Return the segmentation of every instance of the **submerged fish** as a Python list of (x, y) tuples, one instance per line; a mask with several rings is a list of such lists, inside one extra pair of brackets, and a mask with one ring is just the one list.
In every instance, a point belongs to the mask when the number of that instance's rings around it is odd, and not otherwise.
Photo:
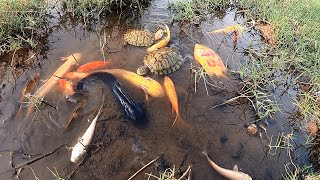
[(128, 71), (121, 69), (105, 69), (107, 70), (103, 70), (103, 72), (108, 72), (119, 78), (123, 79), (127, 81), (131, 84), (138, 88), (141, 88), (145, 93), (150, 95), (153, 97), (163, 97), (164, 95), (164, 91), (161, 85), (155, 80), (149, 77), (144, 77), (137, 74), (133, 72)]
[(229, 78), (225, 75), (227, 72), (227, 70), (218, 54), (211, 49), (203, 45), (197, 44), (196, 43), (194, 50), (194, 56), (195, 58), (209, 76), (215, 75), (218, 77), (222, 77), (227, 79)]
[(83, 73), (77, 72), (70, 72), (66, 73), (63, 77), (64, 78), (72, 80), (73, 79), (81, 79), (87, 76), (89, 73), (81, 72)]
[(137, 124), (144, 124), (146, 121), (145, 114), (141, 107), (127, 94), (124, 91), (117, 79), (111, 74), (107, 72), (95, 72), (80, 80), (78, 84), (77, 85), (77, 92), (82, 93), (86, 92), (86, 85), (85, 87), (86, 82), (90, 82), (98, 80), (102, 81), (104, 84), (111, 88), (112, 92), (114, 95), (117, 101), (121, 106), (124, 112), (124, 117), (133, 122)]
[(25, 99), (27, 94), (29, 93), (33, 93), (33, 91), (34, 91), (36, 87), (36, 83), (39, 81), (40, 77), (40, 73), (36, 73), (32, 78), (28, 80), (25, 86), (22, 91), (20, 101), (21, 104), (16, 114), (16, 117), (21, 111), (22, 107), (22, 103), (23, 103)]
[(237, 24), (238, 25), (231, 25), (221, 29), (216, 30), (209, 32), (208, 33), (208, 34), (215, 33), (232, 33), (234, 32), (239, 34), (240, 35), (244, 32), (244, 28), (241, 25)]
[(62, 90), (65, 94), (65, 95), (69, 96), (75, 93), (73, 86), (73, 84), (71, 80), (61, 79), (59, 81), (59, 85)]
[(206, 151), (201, 152), (204, 154), (207, 159), (209, 163), (212, 167), (214, 169), (221, 175), (231, 180), (252, 180), (252, 179), (249, 175), (242, 172), (239, 172), (235, 170), (231, 170), (223, 168), (219, 166), (210, 159)]
[(164, 87), (168, 98), (172, 105), (172, 112), (175, 111), (176, 115), (176, 117), (172, 125), (174, 125), (178, 118), (179, 119), (180, 119), (179, 110), (178, 100), (174, 84), (171, 79), (167, 76), (165, 76), (164, 79)]
[(170, 31), (169, 27), (166, 25), (165, 25), (167, 36), (163, 39), (161, 40), (157, 43), (148, 48), (147, 51), (149, 53), (161, 48), (166, 46), (169, 42), (171, 38)]
[(93, 138), (95, 128), (96, 124), (98, 118), (101, 113), (101, 110), (103, 106), (103, 104), (102, 104), (97, 114), (86, 131), (76, 145), (72, 148), (72, 152), (70, 160), (72, 161), (70, 162), (77, 162), (86, 152), (87, 148), (90, 144)]
[[(61, 65), (46, 82), (46, 83), (41, 86), (35, 93), (33, 96), (33, 98), (38, 99), (43, 98), (58, 82), (66, 73), (70, 71), (72, 67), (78, 63), (81, 56), (80, 52), (75, 54), (73, 54), (67, 57), (67, 59), (64, 64)], [(29, 116), (33, 111), (35, 107), (35, 105), (34, 104), (30, 104), (28, 107), (27, 116), (25, 117), (29, 117)]]
[(80, 66), (77, 70), (77, 72), (88, 72), (99, 69), (105, 68), (105, 66), (107, 66), (111, 64), (111, 60), (107, 60), (109, 61), (93, 61)]

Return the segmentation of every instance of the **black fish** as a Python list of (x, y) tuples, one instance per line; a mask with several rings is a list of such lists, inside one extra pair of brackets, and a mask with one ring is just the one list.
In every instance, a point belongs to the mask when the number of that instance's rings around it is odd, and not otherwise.
[(76, 88), (77, 92), (82, 94), (87, 91), (85, 86), (87, 82), (96, 82), (96, 80), (100, 80), (101, 81), (106, 85), (111, 88), (112, 91), (121, 108), (123, 109), (124, 113), (124, 117), (135, 123), (139, 124), (143, 124), (146, 123), (146, 119), (145, 114), (141, 107), (126, 93), (124, 91), (121, 85), (116, 78), (112, 74), (105, 72), (95, 72), (80, 80), (78, 83)]

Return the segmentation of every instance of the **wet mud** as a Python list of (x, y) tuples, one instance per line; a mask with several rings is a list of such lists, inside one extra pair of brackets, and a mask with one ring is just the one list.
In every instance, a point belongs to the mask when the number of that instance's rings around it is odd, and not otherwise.
[[(51, 34), (48, 38), (48, 49), (44, 56), (38, 56), (32, 66), (16, 76), (11, 68), (2, 72), (0, 112), (0, 127), (1, 153), (14, 152), (0, 157), (0, 176), (2, 180), (14, 176), (14, 171), (7, 171), (13, 167), (60, 148), (52, 154), (24, 167), (18, 175), (22, 179), (55, 179), (49, 169), (55, 172), (55, 168), (61, 177), (68, 179), (127, 179), (138, 170), (156, 157), (161, 156), (160, 160), (150, 166), (137, 176), (136, 179), (147, 179), (146, 172), (155, 175), (169, 167), (175, 166), (177, 174), (181, 175), (191, 164), (192, 168), (192, 179), (225, 179), (210, 167), (205, 157), (201, 153), (203, 149), (207, 151), (211, 159), (221, 166), (230, 169), (235, 165), (255, 179), (281, 179), (285, 164), (290, 161), (285, 151), (278, 151), (277, 155), (270, 155), (268, 147), (263, 138), (247, 134), (245, 125), (255, 120), (255, 115), (248, 103), (237, 102), (211, 108), (236, 96), (240, 87), (236, 78), (229, 73), (231, 79), (223, 82), (224, 88), (210, 86), (206, 89), (202, 79), (195, 85), (194, 72), (189, 68), (200, 69), (193, 57), (194, 43), (201, 43), (216, 51), (230, 70), (235, 70), (247, 57), (238, 52), (253, 42), (261, 40), (259, 35), (248, 31), (234, 45), (231, 37), (222, 35), (207, 35), (206, 32), (237, 23), (244, 23), (242, 18), (233, 11), (229, 10), (218, 18), (213, 17), (197, 26), (179, 22), (171, 22), (171, 15), (167, 10), (167, 1), (155, 0), (145, 9), (140, 17), (132, 18), (115, 14), (109, 15), (105, 22), (96, 26), (97, 30), (89, 31), (69, 20), (62, 21), (58, 18), (52, 21), (53, 26)], [(25, 119), (26, 107), (20, 113), (16, 114), (20, 104), (21, 91), (28, 80), (36, 73), (41, 74), (37, 88), (63, 63), (60, 59), (74, 53), (81, 53), (81, 63), (104, 59), (101, 50), (105, 51), (105, 59), (112, 59), (112, 65), (108, 68), (119, 68), (135, 72), (142, 64), (147, 49), (123, 44), (123, 35), (128, 29), (135, 28), (147, 29), (153, 32), (157, 29), (157, 23), (166, 23), (171, 30), (172, 37), (169, 46), (177, 48), (185, 58), (185, 62), (179, 70), (169, 75), (175, 84), (179, 101), (180, 114), (183, 120), (172, 127), (174, 117), (171, 113), (171, 106), (167, 98), (151, 98), (147, 102), (142, 90), (134, 88), (123, 80), (119, 79), (123, 88), (133, 99), (142, 104), (149, 120), (146, 125), (136, 125), (124, 118), (121, 110), (112, 94), (103, 85), (91, 84), (89, 93), (76, 103), (67, 102), (57, 84), (44, 99), (50, 105), (42, 104), (32, 119)], [(101, 105), (102, 93), (106, 96), (104, 102), (105, 106), (97, 124), (92, 144), (81, 162), (77, 163), (70, 162), (71, 151), (65, 148), (74, 146), (87, 128)], [(277, 136), (279, 132), (291, 132), (291, 127), (288, 123), (289, 114), (277, 113), (274, 118), (268, 120), (268, 136)], [(275, 89), (275, 95), (284, 106), (291, 100), (294, 90), (282, 97), (283, 88)], [(297, 162), (308, 163), (306, 151), (304, 147), (297, 149), (299, 156)], [(163, 85), (163, 76), (149, 75), (155, 79)], [(294, 107), (286, 107), (289, 112), (294, 112)], [(105, 47), (100, 47), (102, 41)], [(216, 85), (221, 85), (217, 79)], [(70, 118), (74, 118), (69, 125)]]

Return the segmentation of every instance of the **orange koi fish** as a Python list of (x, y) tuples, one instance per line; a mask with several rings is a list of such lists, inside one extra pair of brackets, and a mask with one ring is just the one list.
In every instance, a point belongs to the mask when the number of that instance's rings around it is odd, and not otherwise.
[[(71, 55), (66, 58), (67, 59), (54, 73), (46, 82), (46, 83), (41, 86), (35, 93), (33, 96), (33, 98), (42, 98), (50, 91), (52, 87), (54, 87), (63, 76), (72, 69), (73, 66), (79, 63), (79, 59), (80, 59), (81, 55), (80, 53), (76, 53)], [(28, 118), (31, 113), (32, 113), (35, 107), (35, 105), (34, 104), (30, 104), (28, 108), (27, 115)]]
[(218, 54), (211, 49), (203, 45), (197, 44), (196, 43), (194, 50), (194, 56), (195, 58), (204, 69), (209, 76), (214, 75), (215, 75), (218, 77), (222, 77), (228, 79), (230, 79), (225, 75), (227, 72), (227, 70)]
[(76, 92), (74, 90), (72, 81), (64, 79), (60, 79), (59, 81), (59, 85), (63, 92), (68, 96), (72, 95)]
[(75, 79), (81, 79), (87, 76), (88, 74), (89, 73), (81, 72), (83, 73), (77, 72), (69, 72), (67, 73), (62, 77), (70, 80)]
[(112, 60), (107, 60), (109, 61), (93, 61), (80, 66), (77, 70), (77, 72), (88, 72), (99, 69), (103, 69), (106, 66), (110, 65), (111, 63), (110, 61)]
[(167, 76), (165, 76), (164, 79), (164, 86), (166, 94), (170, 101), (172, 105), (172, 114), (174, 110), (176, 114), (176, 117), (172, 125), (173, 126), (177, 120), (178, 119), (180, 119), (179, 110), (178, 100), (174, 84), (171, 79)]
[(212, 32), (208, 32), (208, 34), (215, 33), (225, 33), (223, 34), (231, 33), (236, 32), (234, 33), (242, 34), (244, 32), (244, 28), (240, 25), (238, 24), (236, 25), (231, 25), (221, 29), (210, 31)]
[[(23, 103), (25, 98), (26, 98), (27, 93), (34, 93), (31, 91), (34, 91), (36, 87), (36, 83), (39, 81), (40, 77), (40, 73), (36, 73), (32, 78), (33, 79), (29, 79), (26, 84), (22, 91), (20, 101), (20, 103)], [(22, 104), (21, 104), (16, 114), (16, 116), (21, 113), (22, 108)]]
[(137, 74), (133, 72), (128, 71), (121, 69), (105, 69), (107, 70), (102, 70), (103, 72), (107, 72), (112, 74), (118, 78), (123, 79), (127, 81), (133, 85), (138, 88), (141, 88), (145, 93), (150, 95), (153, 97), (163, 97), (164, 95), (164, 91), (161, 85), (155, 80), (149, 77), (144, 77)]
[(147, 51), (149, 53), (161, 48), (166, 46), (169, 42), (171, 38), (170, 31), (169, 27), (166, 25), (165, 24), (167, 36), (163, 39), (157, 43), (148, 48)]

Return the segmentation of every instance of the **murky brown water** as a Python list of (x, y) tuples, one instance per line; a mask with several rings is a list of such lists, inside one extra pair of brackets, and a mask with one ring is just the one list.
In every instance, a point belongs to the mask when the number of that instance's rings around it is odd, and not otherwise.
[[(1, 87), (1, 126), (0, 133), (1, 143), (0, 150), (20, 151), (33, 157), (29, 158), (20, 153), (15, 153), (12, 159), (14, 166), (36, 157), (40, 154), (46, 154), (63, 145), (58, 151), (24, 168), (20, 175), (20, 179), (35, 179), (31, 169), (39, 179), (55, 179), (48, 168), (52, 170), (56, 169), (62, 177), (66, 178), (73, 174), (71, 179), (127, 179), (145, 164), (163, 153), (161, 164), (155, 163), (138, 175), (135, 179), (147, 179), (146, 173), (157, 174), (159, 170), (175, 165), (178, 173), (184, 172), (188, 166), (192, 164), (192, 179), (223, 179), (208, 164), (201, 151), (206, 150), (214, 161), (223, 167), (230, 168), (237, 164), (241, 171), (248, 173), (255, 179), (280, 179), (284, 169), (284, 164), (290, 162), (285, 151), (272, 157), (268, 152), (268, 147), (256, 136), (247, 135), (244, 124), (254, 120), (251, 108), (244, 104), (232, 106), (227, 105), (212, 109), (211, 107), (235, 96), (238, 89), (238, 83), (235, 79), (225, 83), (226, 90), (210, 87), (208, 89), (210, 95), (208, 97), (202, 79), (198, 84), (195, 93), (193, 75), (190, 70), (190, 64), (197, 65), (193, 58), (194, 43), (201, 43), (211, 48), (217, 52), (228, 66), (229, 70), (235, 70), (246, 57), (237, 52), (260, 38), (248, 32), (234, 46), (230, 37), (221, 35), (206, 36), (205, 32), (237, 23), (243, 23), (242, 18), (236, 16), (233, 11), (227, 11), (221, 19), (212, 17), (198, 27), (185, 23), (171, 23), (171, 17), (166, 8), (167, 1), (155, 0), (144, 12), (140, 18), (125, 18), (110, 14), (104, 26), (98, 27), (99, 31), (89, 32), (68, 20), (58, 19), (51, 21), (54, 27), (52, 34), (48, 37), (49, 49), (44, 56), (39, 57), (35, 68), (27, 70), (15, 79), (10, 70), (6, 71)], [(79, 104), (68, 103), (57, 86), (44, 99), (57, 109), (47, 106), (37, 113), (33, 121), (25, 120), (23, 114), (15, 118), (15, 113), (19, 105), (21, 91), (27, 80), (36, 72), (40, 72), (42, 81), (49, 78), (58, 66), (62, 64), (59, 58), (78, 52), (82, 54), (80, 61), (84, 63), (94, 60), (103, 59), (100, 49), (100, 41), (102, 36), (106, 36), (106, 48), (115, 53), (106, 53), (106, 59), (112, 59), (114, 63), (111, 67), (135, 71), (142, 63), (142, 59), (147, 54), (144, 48), (129, 46), (123, 46), (122, 35), (129, 28), (143, 28), (154, 31), (160, 22), (168, 24), (173, 35), (169, 45), (178, 48), (186, 59), (181, 69), (170, 75), (176, 86), (182, 118), (188, 123), (189, 127), (181, 126), (171, 127), (174, 118), (171, 114), (171, 106), (166, 98), (152, 98), (147, 102), (142, 91), (134, 88), (130, 85), (119, 79), (126, 91), (138, 102), (143, 102), (150, 122), (145, 127), (138, 127), (121, 117), (121, 113), (112, 96), (107, 96), (104, 111), (97, 125), (92, 146), (81, 165), (70, 163), (70, 152), (64, 146), (73, 147), (89, 125), (88, 119), (92, 119), (101, 104), (101, 96), (97, 95), (96, 86), (92, 86), (89, 96), (81, 101), (85, 106), (69, 127), (65, 128), (73, 111)], [(288, 132), (290, 126), (286, 123), (289, 115), (278, 113), (268, 127), (269, 135), (277, 136), (279, 132)], [(10, 169), (11, 156), (5, 155), (0, 158), (0, 170), (3, 172)], [(286, 106), (294, 93), (289, 93), (279, 99)], [(13, 176), (12, 171), (0, 174), (1, 180)], [(307, 163), (307, 158), (302, 153), (298, 160), (302, 163)], [(160, 76), (151, 76), (162, 84), (164, 79)], [(276, 90), (275, 95), (280, 94), (281, 90)], [(285, 107), (290, 111), (295, 107)]]

